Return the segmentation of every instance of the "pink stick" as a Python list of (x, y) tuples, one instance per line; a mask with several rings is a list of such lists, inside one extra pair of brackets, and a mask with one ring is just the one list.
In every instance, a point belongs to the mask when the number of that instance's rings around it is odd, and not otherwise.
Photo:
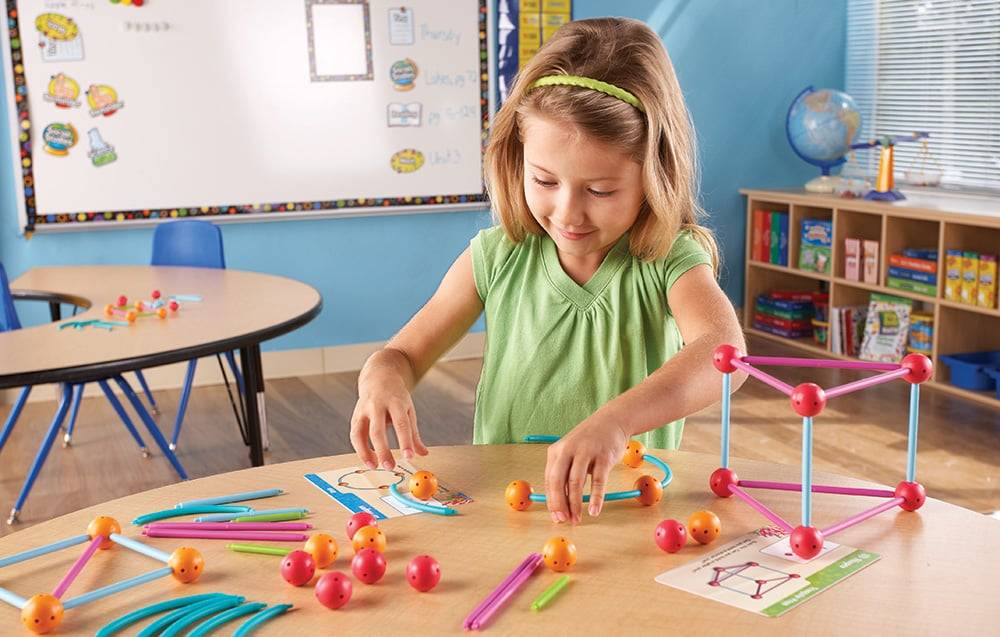
[(753, 367), (739, 360), (733, 359), (731, 362), (732, 366), (743, 371), (768, 385), (789, 396), (793, 393), (793, 388), (789, 385), (760, 370)]
[(472, 624), (484, 610), (492, 604), (514, 580), (521, 572), (541, 556), (537, 553), (531, 553), (469, 614), (463, 622), (463, 627), (467, 630), (472, 628)]
[(850, 527), (876, 515), (893, 508), (904, 501), (904, 498), (894, 498), (873, 508), (858, 514), (828, 528), (821, 531), (823, 537), (828, 537), (840, 531)]
[(144, 529), (143, 533), (149, 537), (178, 538), (219, 539), (237, 540), (290, 542), (303, 541), (307, 539), (307, 535), (300, 533), (287, 533), (256, 531), (206, 531), (171, 529), (157, 529)]
[(78, 559), (53, 591), (52, 595), (57, 598), (61, 598), (82, 570), (89, 560), (105, 540), (104, 536), (95, 536), (82, 555)]
[(730, 484), (729, 488), (732, 493), (743, 500), (753, 508), (787, 532), (791, 532), (793, 530), (791, 526), (776, 514), (736, 485)]
[(543, 560), (542, 555), (537, 555), (515, 578), (508, 587), (506, 587), (490, 606), (484, 609), (480, 616), (474, 619), (471, 626), (473, 630), (478, 630), (485, 626), (489, 621), (499, 610), (509, 598), (513, 596), (524, 584), (531, 576)]
[(144, 529), (171, 530), (210, 530), (219, 531), (223, 530), (244, 531), (300, 531), (312, 529), (312, 525), (308, 523), (296, 522), (246, 522), (242, 523), (222, 522), (205, 522), (203, 523), (153, 523), (145, 526)]
[[(879, 489), (874, 489), (843, 487), (820, 485), (812, 485), (811, 492), (859, 496), (882, 497), (894, 497), (894, 491)], [(790, 491), (801, 492), (801, 483), (786, 483), (763, 481), (739, 480), (739, 487)]]
[(864, 361), (847, 361), (828, 359), (818, 359), (789, 357), (745, 356), (741, 360), (746, 363), (753, 365), (766, 365), (796, 367), (875, 370), (892, 371), (900, 368), (899, 364)]
[(825, 391), (825, 395), (827, 399), (832, 398), (855, 391), (863, 389), (899, 378), (908, 374), (909, 370), (905, 368), (898, 368), (898, 369), (835, 387)]

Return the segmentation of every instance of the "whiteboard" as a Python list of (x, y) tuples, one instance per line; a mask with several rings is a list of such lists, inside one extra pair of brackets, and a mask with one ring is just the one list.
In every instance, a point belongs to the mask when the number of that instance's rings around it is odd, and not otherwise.
[(148, 0), (140, 7), (101, 0), (10, 0), (18, 9), (3, 37), (14, 176), (23, 227), (27, 230), (74, 229), (125, 225), (186, 216), (231, 217), (235, 220), (482, 208), (482, 149), (490, 113), (490, 19), (485, 0), (415, 0), (403, 6), (377, 0)]

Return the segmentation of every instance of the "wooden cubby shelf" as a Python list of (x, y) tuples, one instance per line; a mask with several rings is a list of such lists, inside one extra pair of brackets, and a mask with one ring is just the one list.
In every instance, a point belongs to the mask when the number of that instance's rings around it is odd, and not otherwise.
[[(747, 255), (751, 253), (754, 209), (779, 210), (789, 213), (788, 267), (746, 259), (744, 295), (745, 299), (744, 326), (747, 333), (786, 344), (814, 355), (845, 359), (852, 357), (830, 353), (828, 337), (826, 346), (817, 345), (812, 339), (788, 339), (753, 328), (752, 304), (757, 295), (776, 289), (797, 290), (824, 290), (830, 293), (830, 307), (866, 304), (871, 293), (877, 292), (914, 300), (914, 309), (934, 315), (933, 360), (936, 374), (929, 385), (998, 409), (1000, 404), (995, 392), (970, 391), (950, 384), (948, 367), (940, 360), (943, 355), (989, 350), (1000, 350), (1000, 309), (975, 306), (945, 299), (945, 254), (950, 248), (993, 254), (1000, 252), (1000, 200), (974, 197), (920, 194), (900, 202), (885, 203), (808, 193), (801, 189), (773, 190), (742, 189), (740, 193), (747, 197)], [(936, 294), (931, 296), (887, 287), (889, 255), (906, 248), (922, 248), (937, 247), (938, 265)], [(832, 221), (833, 237), (831, 264), (827, 274), (798, 269), (801, 227), (804, 219), (823, 219)], [(879, 241), (878, 283), (850, 280), (845, 277), (845, 254), (844, 239), (849, 237)]]

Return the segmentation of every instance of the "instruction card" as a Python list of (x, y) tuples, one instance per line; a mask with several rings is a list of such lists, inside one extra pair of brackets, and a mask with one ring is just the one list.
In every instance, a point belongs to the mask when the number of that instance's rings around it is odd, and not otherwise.
[(663, 573), (655, 578), (657, 582), (742, 609), (770, 617), (780, 616), (878, 560), (880, 556), (872, 552), (826, 542), (820, 555), (808, 561), (800, 559), (790, 551), (788, 534), (776, 527), (765, 527), (745, 535), (692, 562)]
[[(400, 491), (405, 493), (407, 480), (418, 470), (406, 461), (399, 461), (394, 470), (374, 469), (358, 466), (306, 474), (304, 478), (352, 513), (366, 511), (378, 520), (421, 513), (392, 495), (389, 489), (390, 485), (397, 484)], [(425, 502), (454, 508), (474, 501), (465, 494), (448, 487), (439, 481), (438, 497)]]

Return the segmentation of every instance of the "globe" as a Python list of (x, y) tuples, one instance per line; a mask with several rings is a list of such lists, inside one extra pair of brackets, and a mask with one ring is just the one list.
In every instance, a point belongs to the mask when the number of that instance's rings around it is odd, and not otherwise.
[(851, 150), (851, 146), (860, 131), (862, 118), (854, 100), (848, 94), (832, 89), (815, 89), (810, 85), (794, 99), (788, 111), (786, 122), (786, 134), (793, 151), (803, 160), (821, 169), (823, 177), (806, 184), (807, 191), (832, 192), (834, 180), (829, 177), (830, 169), (844, 162), (845, 155)]

